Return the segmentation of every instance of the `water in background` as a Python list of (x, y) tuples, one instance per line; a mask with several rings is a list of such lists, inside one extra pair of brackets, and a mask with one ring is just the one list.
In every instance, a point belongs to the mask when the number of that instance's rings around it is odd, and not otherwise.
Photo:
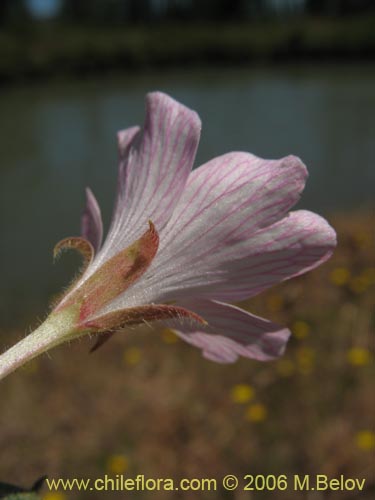
[(163, 90), (198, 112), (204, 124), (196, 165), (230, 150), (250, 151), (262, 157), (275, 158), (292, 153), (301, 157), (309, 167), (310, 177), (300, 206), (326, 214), (332, 211), (349, 210), (370, 204), (373, 200), (375, 180), (375, 71), (365, 66), (322, 68), (257, 69), (253, 71), (233, 69), (156, 74), (133, 77), (2, 89), (0, 95), (0, 192), (1, 266), (0, 301), (1, 325), (24, 325), (24, 316), (36, 310), (43, 312), (48, 297), (69, 281), (79, 260), (69, 256), (56, 266), (52, 265), (51, 251), (55, 242), (67, 235), (78, 235), (80, 214), (84, 201), (84, 186), (92, 187), (103, 209), (104, 219), (108, 224), (115, 187), (117, 158), (115, 136), (117, 130), (143, 122), (143, 94), (152, 89)]

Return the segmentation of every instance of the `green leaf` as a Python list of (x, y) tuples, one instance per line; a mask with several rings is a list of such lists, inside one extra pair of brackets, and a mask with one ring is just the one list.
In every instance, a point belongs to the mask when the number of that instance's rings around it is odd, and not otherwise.
[(41, 500), (41, 497), (37, 493), (42, 487), (47, 476), (43, 476), (35, 482), (33, 486), (29, 490), (12, 484), (0, 482), (0, 500)]
[(4, 497), (0, 497), (3, 500), (41, 500), (41, 498), (38, 494), (31, 492), (23, 492), (19, 493), (15, 493), (8, 495)]

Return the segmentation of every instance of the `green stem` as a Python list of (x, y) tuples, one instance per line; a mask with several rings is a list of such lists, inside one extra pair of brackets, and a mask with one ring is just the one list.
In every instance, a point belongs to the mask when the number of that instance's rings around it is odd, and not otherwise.
[(70, 309), (55, 313), (50, 315), (39, 327), (8, 350), (0, 355), (0, 380), (18, 368), (39, 355), (64, 342), (77, 336), (75, 325), (76, 311)]

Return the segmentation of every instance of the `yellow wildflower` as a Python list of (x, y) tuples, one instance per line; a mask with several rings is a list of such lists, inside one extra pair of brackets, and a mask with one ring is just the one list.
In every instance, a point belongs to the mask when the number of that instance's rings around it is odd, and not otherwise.
[(375, 433), (369, 430), (364, 430), (359, 432), (358, 432), (356, 436), (356, 443), (358, 448), (364, 451), (370, 451), (374, 449), (375, 447)]
[(178, 341), (178, 337), (177, 336), (173, 331), (173, 330), (166, 328), (161, 332), (162, 340), (167, 344), (172, 344), (177, 342)]
[(347, 353), (347, 358), (348, 362), (354, 366), (363, 366), (369, 364), (371, 360), (371, 355), (370, 351), (364, 348), (358, 347), (352, 347)]
[(246, 403), (252, 399), (253, 399), (255, 392), (253, 388), (250, 385), (246, 384), (238, 384), (233, 387), (231, 392), (232, 400), (236, 403), (242, 403), (240, 404)]
[(128, 464), (128, 460), (124, 455), (120, 454), (110, 456), (107, 462), (107, 466), (106, 468), (108, 472), (108, 473), (115, 474), (121, 474), (125, 472), (128, 468), (129, 462)]
[(262, 404), (261, 403), (257, 403), (248, 407), (246, 414), (246, 418), (251, 421), (254, 422), (260, 422), (264, 420), (267, 416), (267, 411), (266, 407)]
[(65, 494), (61, 492), (57, 492), (52, 491), (48, 492), (42, 497), (43, 499), (44, 500), (64, 500), (67, 498)]
[(308, 336), (310, 330), (310, 326), (305, 321), (299, 320), (300, 321), (295, 321), (292, 327), (292, 331), (294, 335), (297, 339), (302, 339)]
[(304, 347), (299, 349), (298, 350), (296, 354), (299, 371), (304, 375), (306, 375), (310, 374), (313, 368), (315, 360), (315, 353), (313, 349), (307, 347)]
[(330, 276), (331, 281), (334, 285), (341, 286), (345, 285), (349, 282), (350, 276), (350, 271), (346, 268), (342, 267), (338, 267), (334, 269), (333, 269)]
[(126, 349), (123, 356), (124, 363), (128, 365), (135, 365), (139, 363), (141, 358), (141, 351), (139, 348), (135, 347), (131, 347), (127, 349)]

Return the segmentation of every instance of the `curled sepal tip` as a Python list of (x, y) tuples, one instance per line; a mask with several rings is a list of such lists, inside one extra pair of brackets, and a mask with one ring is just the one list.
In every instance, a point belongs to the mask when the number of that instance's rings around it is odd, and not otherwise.
[(83, 264), (84, 268), (82, 272), (84, 272), (93, 260), (94, 254), (94, 249), (92, 245), (89, 241), (84, 238), (80, 237), (68, 237), (58, 242), (55, 246), (53, 252), (53, 257), (55, 261), (58, 258), (64, 250), (70, 250), (72, 249), (79, 252), (83, 259)]

